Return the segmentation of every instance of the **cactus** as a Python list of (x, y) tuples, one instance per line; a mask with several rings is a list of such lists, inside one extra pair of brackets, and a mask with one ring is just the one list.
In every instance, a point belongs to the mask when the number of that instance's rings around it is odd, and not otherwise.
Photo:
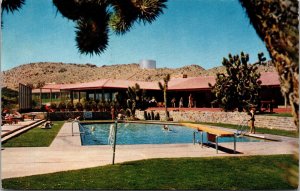
[(258, 54), (259, 61), (253, 64), (252, 65), (248, 64), (249, 59), (249, 55), (241, 52), (240, 56), (238, 55), (233, 56), (229, 53), (228, 59), (224, 58), (223, 59), (222, 65), (226, 67), (226, 74), (222, 73), (218, 73), (216, 77), (216, 82), (213, 87), (210, 83), (209, 85), (212, 89), (212, 93), (216, 96), (216, 100), (213, 101), (213, 103), (217, 103), (226, 111), (232, 111), (236, 109), (240, 111), (244, 109), (248, 110), (251, 105), (258, 105), (260, 97), (260, 91), (261, 87), (259, 77), (260, 79), (260, 74), (257, 70), (257, 65), (264, 64), (266, 59), (264, 58), (262, 53)]
[(170, 74), (168, 74), (163, 78), (164, 84), (160, 83), (162, 82), (158, 82), (159, 88), (163, 91), (164, 95), (164, 103), (165, 109), (166, 121), (170, 120), (169, 119), (169, 114), (167, 110), (167, 95), (168, 83), (170, 80)]
[(144, 90), (140, 89), (139, 83), (138, 85), (136, 82), (135, 86), (131, 87), (128, 87), (127, 94), (128, 98), (127, 102), (127, 106), (131, 111), (132, 116), (135, 117), (135, 110), (137, 109), (141, 109), (142, 104), (144, 96)]

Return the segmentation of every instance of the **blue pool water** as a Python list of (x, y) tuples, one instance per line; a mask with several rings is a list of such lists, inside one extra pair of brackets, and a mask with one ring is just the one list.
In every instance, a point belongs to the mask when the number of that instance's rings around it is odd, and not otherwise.
[[(169, 130), (164, 130), (163, 125), (157, 124), (146, 124), (124, 123), (118, 123), (117, 136), (117, 144), (168, 144), (189, 143), (193, 143), (193, 134), (196, 130), (195, 129), (182, 126), (172, 125), (168, 125)], [(111, 124), (80, 124), (81, 137), (82, 145), (109, 145), (108, 140), (110, 128)], [(262, 140), (245, 137), (237, 137), (236, 140), (238, 142), (260, 141)], [(233, 137), (224, 137), (219, 139), (219, 142), (233, 142)], [(201, 139), (199, 133), (196, 133), (196, 141)], [(207, 136), (204, 132), (204, 142), (207, 142)]]

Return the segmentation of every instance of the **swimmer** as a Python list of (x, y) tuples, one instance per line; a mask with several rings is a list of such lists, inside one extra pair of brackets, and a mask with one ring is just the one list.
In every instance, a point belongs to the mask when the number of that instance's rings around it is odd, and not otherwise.
[(164, 130), (169, 130), (168, 125), (165, 125), (163, 126)]
[(91, 132), (94, 132), (95, 130), (95, 126), (92, 126), (91, 128)]
[(169, 128), (168, 125), (163, 125), (163, 129), (167, 131), (171, 131), (173, 130)]

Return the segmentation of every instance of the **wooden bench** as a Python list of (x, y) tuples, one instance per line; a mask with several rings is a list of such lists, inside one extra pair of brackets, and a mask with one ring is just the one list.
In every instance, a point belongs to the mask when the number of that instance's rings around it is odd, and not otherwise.
[(9, 124), (9, 125), (13, 124), (13, 120), (11, 119), (2, 119), (2, 124), (1, 125)]
[(25, 114), (25, 118), (28, 119), (34, 120), (36, 116), (35, 114)]
[(198, 130), (201, 134), (201, 145), (203, 148), (203, 132), (205, 132), (207, 133), (208, 141), (213, 142), (215, 142), (216, 147), (216, 151), (218, 154), (218, 138), (221, 137), (233, 137), (234, 139), (234, 153), (236, 153), (236, 137), (235, 133), (227, 131), (220, 129), (213, 128), (209, 126), (199, 124), (185, 123), (180, 123), (185, 126), (194, 128)]

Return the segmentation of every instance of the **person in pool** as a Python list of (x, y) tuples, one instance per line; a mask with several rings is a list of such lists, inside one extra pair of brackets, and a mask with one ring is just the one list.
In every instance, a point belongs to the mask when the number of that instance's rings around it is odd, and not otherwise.
[(169, 131), (173, 131), (167, 126), (169, 125), (163, 125), (163, 129)]
[(95, 126), (92, 126), (91, 128), (91, 132), (94, 132), (95, 130)]

